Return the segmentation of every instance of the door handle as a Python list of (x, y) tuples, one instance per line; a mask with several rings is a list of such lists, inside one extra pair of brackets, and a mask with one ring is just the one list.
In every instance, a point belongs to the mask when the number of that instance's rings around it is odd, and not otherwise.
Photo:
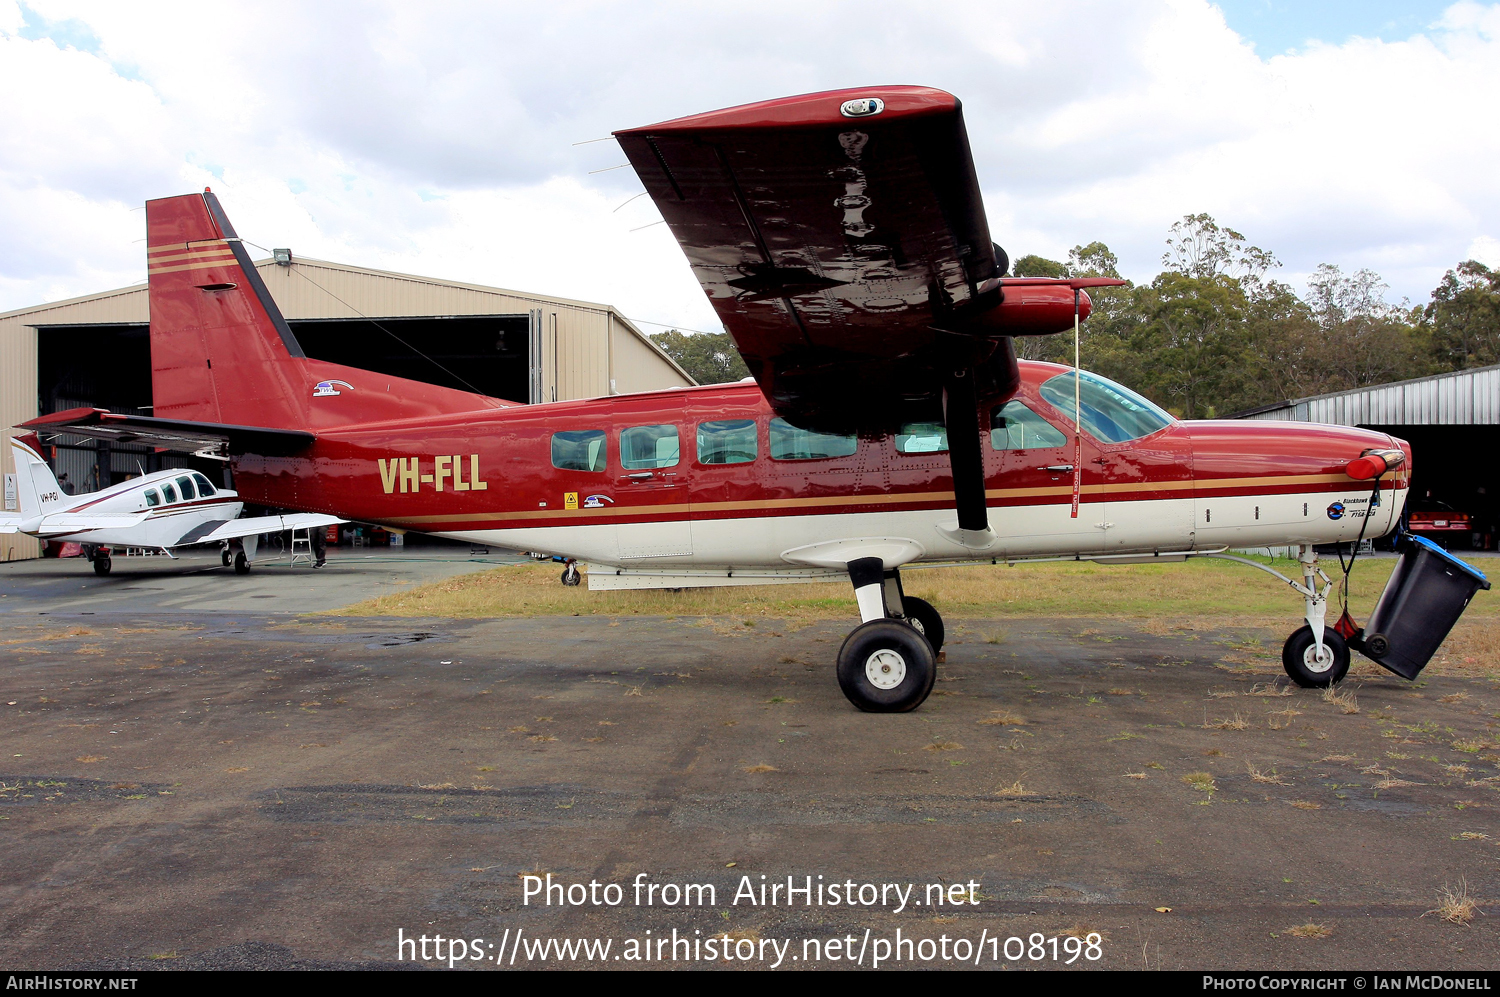
[(636, 482), (641, 482), (650, 480), (655, 476), (653, 472), (645, 471), (643, 472), (637, 472), (624, 475), (621, 480)]
[(1042, 468), (1043, 470), (1056, 473), (1070, 472), (1074, 470), (1074, 465), (1070, 464), (1059, 464), (1046, 466)]

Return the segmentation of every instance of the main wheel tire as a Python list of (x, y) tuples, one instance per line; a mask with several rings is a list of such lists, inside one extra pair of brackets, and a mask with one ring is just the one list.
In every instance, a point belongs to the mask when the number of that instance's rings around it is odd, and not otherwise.
[(564, 569), (561, 576), (562, 585), (570, 587), (579, 585), (581, 581), (581, 575), (577, 568), (576, 564), (568, 564)]
[(837, 661), (837, 673), (840, 686), (846, 697), (859, 709), (866, 712), (907, 712), (919, 706), (931, 692), (936, 676), (935, 653), (926, 638), (906, 622), (890, 619), (881, 619), (864, 623), (849, 634), (840, 650)]
[(1285, 670), (1294, 682), (1303, 688), (1324, 688), (1342, 681), (1350, 666), (1350, 653), (1345, 639), (1330, 627), (1325, 627), (1323, 634), (1324, 655), (1320, 658), (1310, 626), (1303, 626), (1290, 635), (1283, 648), (1283, 662)]
[(251, 569), (251, 564), (243, 552), (237, 552), (234, 557), (234, 570), (237, 575), (245, 575), (249, 573)]
[(112, 567), (112, 563), (110, 558), (106, 556), (102, 556), (96, 553), (93, 562), (93, 568), (95, 573), (100, 576), (105, 576), (109, 574)]
[(945, 630), (941, 616), (930, 603), (918, 598), (903, 596), (901, 601), (907, 622), (926, 638), (934, 652), (941, 651), (945, 641)]
[(224, 566), (230, 566), (233, 562), (233, 558), (230, 550), (227, 548), (221, 551), (221, 561)]

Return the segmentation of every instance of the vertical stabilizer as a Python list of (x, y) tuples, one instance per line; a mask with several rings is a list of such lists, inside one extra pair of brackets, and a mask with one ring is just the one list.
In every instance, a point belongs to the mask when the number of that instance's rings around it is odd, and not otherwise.
[(214, 194), (206, 192), (146, 202), (154, 417), (184, 421), (313, 431), (355, 423), (472, 411), (505, 404), (484, 396), (307, 358)]
[(39, 453), (18, 439), (11, 440), (15, 468), (18, 499), (21, 517), (24, 522), (66, 508), (70, 498), (63, 492), (49, 466)]

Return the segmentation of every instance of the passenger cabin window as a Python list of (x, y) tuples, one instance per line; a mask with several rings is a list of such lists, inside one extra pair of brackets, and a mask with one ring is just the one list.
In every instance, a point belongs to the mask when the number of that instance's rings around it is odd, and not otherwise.
[(1066, 436), (1058, 429), (1046, 421), (1021, 402), (1014, 400), (991, 410), (991, 443), (994, 450), (1019, 450), (1062, 446), (1066, 444)]
[(622, 431), (620, 435), (621, 466), (629, 470), (640, 470), (675, 466), (679, 463), (680, 453), (678, 430), (675, 425), (652, 425), (633, 427)]
[[(1095, 374), (1083, 372), (1077, 388), (1082, 408), (1081, 427), (1098, 440), (1108, 443), (1121, 443), (1147, 436), (1172, 424), (1172, 417), (1153, 403), (1131, 390)], [(1071, 423), (1075, 418), (1074, 399), (1075, 395), (1074, 374), (1068, 371), (1044, 382), (1040, 389), (1042, 397), (1066, 416)]]
[(857, 439), (855, 435), (826, 434), (799, 428), (779, 418), (772, 418), (769, 428), (770, 455), (773, 460), (802, 460), (823, 459), (853, 455), (857, 448)]
[(561, 469), (594, 472), (605, 471), (607, 459), (605, 431), (600, 430), (561, 431), (553, 434), (551, 442), (551, 460), (554, 467)]
[(152, 488), (145, 489), (145, 500), (148, 507), (155, 507), (159, 505), (161, 501), (160, 497), (156, 489)]
[(192, 479), (188, 476), (183, 476), (175, 479), (181, 491), (182, 496), (185, 501), (195, 499), (195, 494)]
[(167, 504), (177, 503), (178, 499), (175, 489), (171, 483), (165, 483), (161, 485), (161, 489), (164, 499)]
[(941, 423), (927, 422), (905, 423), (895, 437), (895, 445), (898, 452), (906, 454), (945, 452), (949, 449), (945, 426)]
[(758, 455), (758, 440), (757, 425), (754, 420), (719, 420), (700, 423), (697, 428), (697, 446), (698, 462), (702, 464), (734, 464), (754, 461)]
[(204, 475), (195, 472), (192, 477), (198, 488), (198, 493), (200, 497), (209, 497), (214, 495), (216, 490)]

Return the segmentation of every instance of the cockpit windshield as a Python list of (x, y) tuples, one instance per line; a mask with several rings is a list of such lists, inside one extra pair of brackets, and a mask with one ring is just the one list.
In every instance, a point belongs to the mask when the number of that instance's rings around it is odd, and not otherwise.
[[(1173, 422), (1172, 417), (1158, 406), (1128, 388), (1089, 372), (1082, 372), (1077, 388), (1081, 406), (1081, 422), (1083, 430), (1104, 443), (1122, 443), (1141, 438), (1161, 430)], [(1045, 381), (1040, 389), (1042, 398), (1065, 415), (1070, 423), (1075, 419), (1075, 394), (1074, 373), (1068, 372)]]

